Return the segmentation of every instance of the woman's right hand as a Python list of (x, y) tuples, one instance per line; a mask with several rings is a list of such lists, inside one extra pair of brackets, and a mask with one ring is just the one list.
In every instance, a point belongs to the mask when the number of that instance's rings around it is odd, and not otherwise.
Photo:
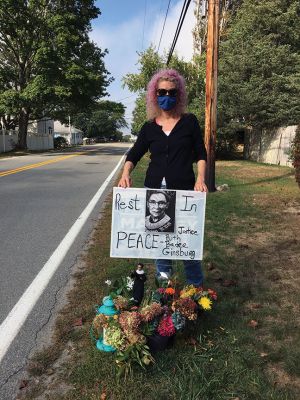
[(127, 188), (128, 186), (128, 188), (132, 186), (132, 180), (130, 176), (131, 175), (127, 173), (123, 173), (121, 178), (118, 184), (118, 187)]

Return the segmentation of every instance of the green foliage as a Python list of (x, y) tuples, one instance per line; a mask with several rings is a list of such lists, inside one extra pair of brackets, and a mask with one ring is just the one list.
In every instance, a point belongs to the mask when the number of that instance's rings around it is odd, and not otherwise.
[[(300, 26), (299, 22), (300, 6), (298, 0), (246, 0), (232, 2), (226, 13), (226, 20), (222, 32), (219, 55), (217, 150), (221, 152), (234, 150), (237, 143), (237, 132), (245, 127), (250, 126), (261, 128), (270, 128), (299, 123), (300, 115), (299, 99), (300, 95)], [(146, 118), (144, 94), (149, 80), (158, 69), (165, 67), (166, 55), (160, 56), (151, 47), (139, 55), (139, 72), (135, 74), (129, 74), (124, 77), (124, 83), (131, 91), (139, 93), (133, 115), (132, 133), (137, 134)], [(203, 128), (205, 120), (205, 52), (201, 56), (197, 56), (189, 63), (179, 59), (176, 55), (172, 58), (170, 66), (177, 69), (186, 79), (188, 95), (188, 111), (196, 114)]]
[(200, 126), (204, 129), (205, 123), (205, 87), (206, 65), (206, 56), (204, 52), (201, 56), (196, 55), (191, 63), (185, 63), (186, 65), (184, 69), (180, 71), (186, 79), (188, 96), (188, 111), (196, 115), (199, 121)]
[(57, 136), (59, 137), (54, 138), (54, 148), (58, 149), (66, 147), (68, 144), (67, 140), (63, 137), (61, 136)]
[(122, 276), (117, 279), (113, 281), (109, 295), (113, 299), (118, 296), (122, 296), (130, 298), (132, 297), (132, 287), (131, 282), (133, 285), (133, 283), (130, 277), (126, 277)]
[(126, 121), (124, 117), (125, 113), (125, 107), (122, 103), (118, 103), (110, 101), (100, 101), (92, 108), (84, 112), (79, 113), (74, 116), (73, 121), (74, 126), (83, 131), (84, 131), (87, 137), (100, 137), (117, 139), (118, 137), (120, 140), (120, 132), (118, 131), (120, 128), (127, 127)]
[(132, 128), (131, 130), (133, 135), (137, 135), (146, 120), (146, 110), (145, 93), (150, 79), (159, 69), (163, 68), (164, 64), (163, 59), (158, 54), (153, 47), (151, 46), (143, 52), (138, 53), (139, 57), (138, 61), (139, 67), (139, 73), (130, 73), (123, 77), (123, 87), (127, 86), (131, 92), (139, 93), (135, 103), (135, 108), (133, 112)]
[(88, 37), (91, 19), (96, 18), (100, 11), (94, 4), (94, 0), (87, 0), (79, 2), (74, 0), (62, 1), (31, 0), (26, 2), (19, 0), (1, 0), (0, 6), (0, 113), (6, 125), (6, 115), (14, 115), (14, 126), (19, 125), (19, 146), (26, 147), (27, 124), (30, 119), (37, 119), (44, 115), (61, 118), (80, 109), (86, 109), (98, 99), (106, 94), (105, 89), (111, 81), (103, 63), (103, 58), (106, 53), (101, 51)]
[(128, 378), (132, 373), (133, 365), (137, 364), (145, 370), (148, 365), (155, 362), (155, 361), (149, 350), (149, 348), (146, 344), (137, 343), (127, 347), (125, 351), (120, 351), (116, 357), (116, 362), (118, 366), (118, 371), (117, 375), (120, 379), (120, 377), (124, 377), (124, 379)]
[(126, 142), (130, 142), (131, 140), (131, 139), (130, 135), (124, 135), (123, 137), (123, 141)]
[(116, 131), (114, 135), (115, 142), (116, 141), (123, 141), (123, 133), (120, 131)]
[(157, 72), (160, 69), (164, 67), (164, 62), (162, 58), (158, 54), (155, 50), (153, 46), (151, 46), (143, 52), (138, 53), (139, 58), (138, 62), (139, 66), (139, 73), (131, 74), (127, 74), (123, 79), (123, 86), (127, 86), (131, 92), (137, 92), (146, 91), (148, 83), (153, 74)]
[(274, 127), (291, 124), (299, 121), (300, 115), (299, 99), (300, 89), (300, 61), (299, 46), (300, 30), (298, 21), (300, 8), (298, 1), (294, 0), (267, 0), (263, 2), (256, 0), (245, 0), (240, 7), (227, 32), (227, 36), (220, 46), (219, 83), (218, 104), (219, 120), (223, 126), (236, 120), (241, 126)]
[(146, 113), (146, 103), (145, 94), (141, 93), (138, 97), (135, 102), (135, 107), (133, 111), (133, 117), (131, 129), (131, 133), (136, 136), (140, 130), (142, 126), (145, 122), (147, 118)]

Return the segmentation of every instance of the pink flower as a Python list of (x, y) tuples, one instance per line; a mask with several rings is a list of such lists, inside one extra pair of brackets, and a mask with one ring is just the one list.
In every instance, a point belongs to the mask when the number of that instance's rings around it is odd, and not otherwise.
[(170, 336), (174, 335), (176, 331), (172, 320), (171, 316), (164, 316), (161, 320), (159, 324), (157, 329), (158, 333), (162, 336)]
[(214, 290), (210, 289), (208, 289), (208, 294), (211, 296), (213, 300), (217, 300), (217, 294)]

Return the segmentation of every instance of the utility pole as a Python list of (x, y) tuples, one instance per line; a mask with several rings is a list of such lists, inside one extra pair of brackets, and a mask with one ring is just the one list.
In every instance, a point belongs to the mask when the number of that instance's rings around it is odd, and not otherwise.
[(217, 82), (218, 60), (219, 25), (219, 16), (220, 10), (219, 0), (208, 0), (207, 36), (206, 61), (206, 97), (205, 120), (205, 142), (207, 153), (206, 183), (210, 192), (215, 192), (215, 150), (216, 138), (217, 120), (216, 116), (217, 94)]
[(72, 142), (72, 134), (71, 123), (71, 119), (70, 114), (68, 118), (69, 118), (69, 130), (70, 140), (70, 144), (74, 144)]

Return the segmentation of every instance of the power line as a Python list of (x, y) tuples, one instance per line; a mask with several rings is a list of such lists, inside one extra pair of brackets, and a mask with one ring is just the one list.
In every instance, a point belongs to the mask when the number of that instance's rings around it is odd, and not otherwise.
[[(156, 38), (159, 30), (159, 24), (157, 22), (156, 26), (155, 33), (154, 37), (156, 42)], [(158, 14), (158, 16), (160, 16), (162, 11), (163, 0), (161, 0), (160, 3), (160, 8)]]
[(173, 53), (179, 36), (188, 8), (190, 4), (191, 0), (185, 0), (179, 19), (178, 23), (174, 37), (170, 50), (166, 64), (168, 65), (171, 59)]
[(134, 93), (130, 95), (120, 99), (116, 100), (113, 101), (117, 102), (121, 102), (121, 101), (132, 97), (136, 95), (136, 93)]
[(163, 34), (164, 30), (167, 17), (168, 13), (171, 0), (169, 0), (168, 3), (168, 4), (164, 20), (164, 22), (160, 38), (158, 46), (157, 52), (158, 54), (159, 50)]
[[(183, 14), (186, 4), (187, 0), (184, 0), (184, 4), (183, 4), (181, 12), (178, 23), (176, 29), (176, 31), (174, 37), (175, 38), (177, 34), (180, 22), (183, 16)], [(173, 41), (172, 46), (174, 42), (174, 38)]]
[(167, 61), (167, 66), (169, 63), (171, 58), (177, 42), (182, 26), (186, 13), (190, 3), (190, 0), (185, 0), (183, 5), (179, 19), (174, 37), (170, 50)]
[(131, 104), (136, 102), (136, 98), (135, 100), (132, 100), (127, 102), (123, 102), (121, 103), (127, 107), (128, 104)]

